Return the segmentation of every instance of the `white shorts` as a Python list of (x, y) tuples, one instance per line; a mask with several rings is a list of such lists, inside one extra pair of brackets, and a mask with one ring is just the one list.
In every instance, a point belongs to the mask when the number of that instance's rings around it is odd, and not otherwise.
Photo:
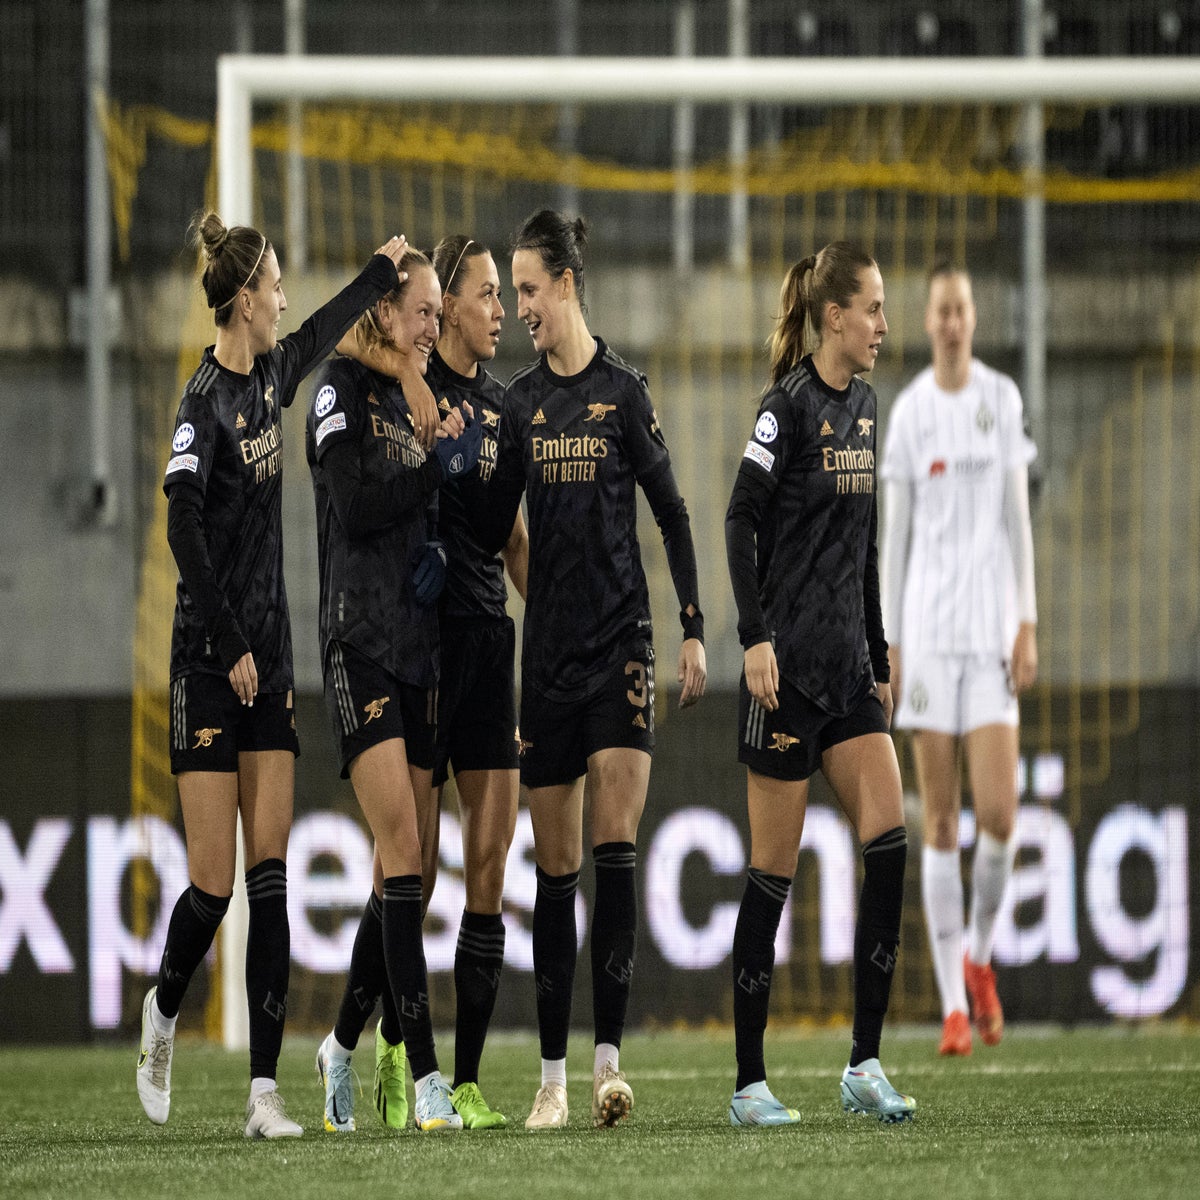
[(992, 724), (1018, 725), (1018, 703), (1012, 684), (1009, 662), (992, 656), (929, 654), (903, 654), (901, 658), (903, 694), (899, 699), (893, 723), (896, 727), (928, 730), (958, 735)]

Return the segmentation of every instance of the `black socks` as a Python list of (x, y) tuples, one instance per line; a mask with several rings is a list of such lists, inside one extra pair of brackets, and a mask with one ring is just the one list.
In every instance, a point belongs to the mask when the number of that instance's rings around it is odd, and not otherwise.
[(855, 1011), (850, 1066), (856, 1066), (865, 1060), (878, 1057), (881, 1032), (889, 1001), (899, 943), (907, 839), (905, 826), (897, 826), (863, 845), (862, 852), (865, 870), (854, 937), (854, 985)]

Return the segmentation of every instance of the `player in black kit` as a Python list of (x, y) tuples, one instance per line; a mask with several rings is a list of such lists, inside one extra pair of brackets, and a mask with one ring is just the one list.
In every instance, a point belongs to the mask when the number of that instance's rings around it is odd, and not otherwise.
[(614, 1125), (633, 1108), (632, 1090), (619, 1071), (619, 1052), (633, 969), (637, 922), (635, 878), (637, 828), (646, 798), (653, 745), (654, 674), (650, 606), (636, 532), (636, 485), (644, 490), (663, 537), (685, 629), (678, 670), (683, 708), (696, 702), (704, 691), (706, 672), (695, 558), (686, 507), (677, 489), (664, 439), (642, 376), (589, 333), (583, 309), (585, 224), (544, 209), (527, 219), (515, 238), (512, 271), (519, 318), (527, 324), (539, 359), (511, 379), (506, 392), (497, 461), (478, 529), (483, 547), (498, 548), (508, 536), (523, 492), (527, 499), (530, 543), (528, 590), (522, 652), (521, 779), (528, 789), (538, 878), (533, 924), (533, 948), (543, 1080), (526, 1127), (561, 1128), (568, 1119), (565, 1063), (576, 955), (575, 896), (582, 856), (584, 781), (589, 793), (596, 888), (591, 940), (595, 1042), (592, 1118), (597, 1126)]
[[(518, 794), (517, 749), (513, 662), (516, 631), (506, 612), (505, 566), (524, 597), (528, 547), (525, 524), (519, 512), (501, 559), (480, 549), (468, 517), (468, 498), (459, 483), (449, 482), (438, 493), (437, 535), (446, 556), (446, 579), (439, 606), (441, 657), (433, 780), (435, 812), (440, 811), (441, 791), (452, 763), (459, 797), (467, 904), (462, 916), (455, 960), (457, 1002), (453, 1104), (466, 1129), (503, 1128), (507, 1119), (487, 1105), (478, 1086), (479, 1063), (498, 989), (505, 937), (501, 905), (507, 855), (515, 828)], [(437, 409), (447, 414), (466, 403), (482, 427), (479, 472), (485, 485), (494, 464), (504, 388), (481, 365), (494, 357), (503, 315), (497, 269), (487, 246), (461, 235), (445, 238), (434, 251), (433, 264), (443, 289), (443, 316), (437, 348), (430, 354), (426, 383), (437, 391)], [(330, 1047), (354, 1046), (384, 985), (379, 916), (369, 904), (360, 926), (351, 976)], [(394, 1124), (405, 1109), (403, 1044), (386, 1040), (396, 1023), (385, 1015), (389, 997), (384, 992), (385, 1016), (376, 1031), (375, 1103), (384, 1121)], [(338, 348), (384, 374), (401, 369), (404, 349), (391, 344), (362, 347), (349, 338)], [(437, 877), (438, 823), (431, 818), (422, 834), (423, 892), (427, 902)], [(345, 1112), (352, 1101), (336, 1099), (338, 1085), (351, 1079), (335, 1070), (324, 1073), (328, 1100)], [(373, 955), (357, 949), (376, 942), (381, 949)]]
[(916, 1102), (892, 1088), (879, 1064), (879, 1044), (898, 949), (906, 846), (900, 773), (888, 730), (891, 712), (887, 651), (880, 608), (875, 495), (876, 396), (858, 374), (873, 368), (886, 328), (882, 279), (874, 261), (859, 249), (839, 241), (791, 267), (782, 288), (780, 317), (771, 341), (772, 376), (736, 478), (726, 520), (727, 552), (745, 658), (739, 705), (739, 761), (747, 765), (751, 860), (733, 943), (734, 1016), (738, 1075), (729, 1113), (733, 1125), (790, 1125), (800, 1118), (767, 1088), (763, 1051), (777, 928), (797, 864), (811, 775), (820, 767), (861, 842), (865, 870), (854, 939), (855, 1012), (851, 1056), (840, 1083), (843, 1109), (892, 1122), (910, 1119)]
[[(455, 951), (456, 1015), (454, 1105), (468, 1129), (503, 1127), (506, 1118), (489, 1108), (479, 1089), (479, 1064), (498, 989), (506, 940), (501, 912), (506, 863), (515, 828), (518, 797), (518, 741), (514, 689), (515, 628), (506, 610), (505, 565), (521, 597), (525, 597), (529, 539), (519, 510), (501, 558), (484, 551), (476, 539), (467, 505), (478, 498), (453, 481), (439, 492), (438, 535), (447, 550), (447, 577), (439, 608), (442, 652), (437, 738), (433, 781), (438, 797), (452, 767), (460, 808), (466, 901)], [(443, 239), (434, 251), (434, 265), (444, 290), (441, 336), (431, 357), (427, 379), (443, 412), (467, 404), (474, 410), (483, 432), (478, 474), (485, 498), (496, 456), (504, 388), (483, 366), (494, 357), (504, 315), (497, 268), (488, 247), (460, 234)]]
[(383, 245), (358, 278), (287, 337), (277, 341), (277, 324), (286, 306), (276, 254), (263, 234), (241, 225), (228, 229), (213, 212), (195, 219), (191, 230), (203, 264), (202, 284), (216, 323), (216, 338), (186, 386), (178, 412), (163, 486), (168, 498), (168, 539), (180, 571), (171, 648), (170, 756), (185, 824), (190, 884), (173, 909), (157, 983), (144, 998), (137, 1087), (146, 1115), (159, 1125), (168, 1119), (175, 1019), (191, 976), (207, 952), (230, 900), (234, 881), (238, 814), (242, 819), (249, 917), (247, 958), (251, 1083), (245, 1134), (256, 1139), (301, 1135), (302, 1128), (287, 1117), (275, 1080), (286, 1008), (290, 961), (285, 858), (293, 804), (294, 758), (299, 749), (293, 721), (291, 633), (282, 570), (282, 409), (291, 405), (298, 384), (369, 304), (395, 286), (405, 240), (393, 237)]
[[(415, 437), (412, 416), (397, 381), (345, 357), (323, 367), (309, 412), (306, 443), (315, 494), (321, 586), (320, 633), (327, 705), (339, 740), (344, 777), (349, 777), (375, 839), (375, 889), (367, 907), (378, 905), (380, 935), (356, 938), (343, 1012), (348, 1010), (356, 1028), (344, 1041), (337, 1026), (318, 1049), (318, 1069), (326, 1083), (325, 1127), (337, 1133), (355, 1129), (348, 1062), (362, 1024), (361, 1010), (379, 993), (359, 996), (364, 980), (377, 976), (380, 948), (386, 980), (384, 1017), (376, 1037), (406, 1047), (416, 1087), (415, 1122), (421, 1130), (461, 1129), (435, 1055), (422, 937), (422, 849), (438, 816), (430, 800), (439, 658), (436, 602), (445, 566), (440, 548), (431, 540), (436, 521), (436, 491), (443, 481), (474, 467), (480, 444), (480, 427), (462, 433), (472, 411), (453, 409), (442, 422), (443, 438), (428, 456)], [(400, 264), (409, 277), (361, 317), (355, 333), (363, 345), (396, 344), (423, 367), (438, 337), (441, 289), (428, 258), (410, 249)], [(407, 1115), (400, 1062), (400, 1095), (383, 1115), (389, 1124), (404, 1125)]]

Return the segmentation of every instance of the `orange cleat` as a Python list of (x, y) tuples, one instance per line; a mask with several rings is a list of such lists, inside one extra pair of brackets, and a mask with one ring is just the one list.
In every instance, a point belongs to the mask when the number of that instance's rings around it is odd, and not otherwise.
[(972, 1049), (972, 1040), (969, 1022), (966, 1013), (960, 1010), (955, 1010), (946, 1017), (943, 1024), (942, 1037), (938, 1052), (941, 1056), (970, 1056)]
[(964, 976), (976, 1028), (985, 1045), (994, 1046), (1000, 1042), (1004, 1025), (1003, 1010), (996, 990), (995, 973), (990, 965), (975, 965), (964, 955)]

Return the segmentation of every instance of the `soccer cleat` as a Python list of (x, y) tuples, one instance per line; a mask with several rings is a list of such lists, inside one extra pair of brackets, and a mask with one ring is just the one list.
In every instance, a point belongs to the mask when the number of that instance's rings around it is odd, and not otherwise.
[(439, 1072), (434, 1072), (425, 1082), (424, 1087), (418, 1088), (414, 1108), (417, 1129), (428, 1132), (444, 1132), (455, 1131), (463, 1128), (463, 1119), (454, 1109), (451, 1098), (451, 1090)]
[(592, 1114), (594, 1127), (612, 1127), (630, 1114), (634, 1103), (632, 1090), (622, 1074), (607, 1062), (595, 1076), (592, 1097)]
[(283, 1100), (277, 1090), (271, 1090), (252, 1097), (247, 1101), (245, 1137), (255, 1139), (274, 1139), (288, 1137), (300, 1137), (303, 1133), (302, 1127), (287, 1116)]
[(985, 1045), (994, 1046), (1000, 1042), (1004, 1025), (1003, 1011), (996, 989), (995, 973), (990, 964), (977, 965), (964, 955), (964, 979), (969, 996), (975, 1025)]
[(173, 1034), (165, 1035), (157, 1033), (151, 1014), (151, 1006), (156, 996), (156, 987), (152, 987), (145, 996), (142, 1011), (141, 1041), (136, 1075), (137, 1089), (142, 1106), (149, 1119), (156, 1124), (166, 1124), (170, 1107), (170, 1082), (173, 1051)]
[(476, 1082), (463, 1082), (451, 1094), (451, 1101), (455, 1110), (462, 1119), (463, 1127), (467, 1129), (489, 1129), (506, 1127), (507, 1122), (503, 1114), (490, 1109), (483, 1097)]
[(539, 1088), (532, 1111), (524, 1124), (527, 1130), (555, 1129), (566, 1127), (568, 1122), (568, 1105), (566, 1087), (560, 1084), (548, 1083)]
[(375, 1040), (375, 1068), (373, 1094), (375, 1106), (383, 1123), (391, 1128), (404, 1129), (407, 1123), (409, 1108), (406, 1089), (406, 1054), (403, 1041), (394, 1045), (387, 1042), (381, 1034), (382, 1020), (377, 1025)]
[(352, 1085), (352, 1072), (349, 1062), (335, 1060), (331, 1053), (331, 1044), (334, 1036), (331, 1032), (322, 1042), (316, 1053), (316, 1068), (319, 1079), (325, 1090), (324, 1127), (328, 1132), (341, 1133), (355, 1132), (356, 1127), (354, 1116), (354, 1101)]
[(972, 1051), (972, 1042), (970, 1026), (966, 1013), (956, 1009), (945, 1018), (938, 1053), (943, 1056), (969, 1056)]
[(735, 1093), (730, 1103), (729, 1112), (730, 1124), (736, 1126), (783, 1126), (795, 1124), (800, 1121), (799, 1111), (784, 1106), (771, 1092), (763, 1080), (752, 1084)]
[(841, 1081), (841, 1096), (843, 1111), (872, 1116), (885, 1123), (894, 1123), (911, 1120), (916, 1107), (916, 1099), (900, 1093), (889, 1083), (877, 1057), (863, 1061), (856, 1067), (846, 1066)]

